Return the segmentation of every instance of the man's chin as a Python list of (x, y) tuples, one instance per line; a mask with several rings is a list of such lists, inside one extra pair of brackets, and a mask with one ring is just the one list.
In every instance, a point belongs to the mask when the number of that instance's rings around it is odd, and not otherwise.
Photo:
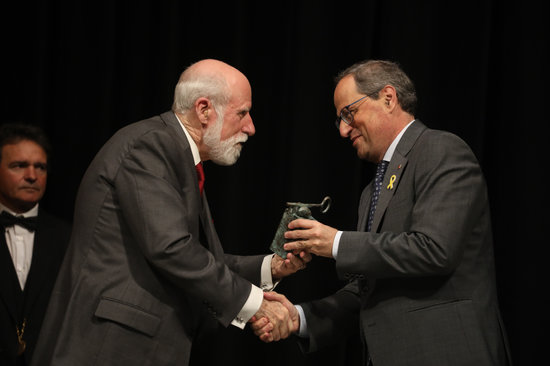
[(243, 147), (243, 142), (239, 142), (230, 145), (229, 143), (223, 144), (212, 150), (210, 160), (216, 164), (224, 166), (229, 166), (235, 164), (239, 158)]
[(28, 211), (32, 209), (40, 200), (42, 196), (41, 195), (38, 197), (34, 197), (30, 198), (28, 197), (20, 198), (11, 202), (7, 206), (11, 209), (17, 213), (23, 213)]
[(219, 158), (215, 158), (211, 159), (215, 164), (223, 166), (230, 166), (235, 164), (239, 158), (240, 156), (240, 150), (239, 152), (230, 156), (224, 156)]
[(369, 157), (367, 152), (360, 150), (362, 149), (358, 149), (356, 150), (357, 156), (358, 158), (364, 160), (370, 161)]

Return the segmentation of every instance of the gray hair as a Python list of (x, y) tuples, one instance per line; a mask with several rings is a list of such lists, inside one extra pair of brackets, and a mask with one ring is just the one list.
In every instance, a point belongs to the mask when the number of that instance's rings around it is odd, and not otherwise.
[(370, 60), (357, 63), (340, 72), (336, 78), (336, 84), (345, 77), (349, 75), (353, 76), (358, 91), (376, 100), (379, 99), (379, 93), (386, 85), (390, 85), (395, 88), (399, 104), (404, 111), (414, 116), (416, 108), (417, 100), (414, 84), (397, 63), (383, 60)]
[(175, 88), (172, 110), (175, 112), (184, 114), (193, 108), (195, 101), (202, 97), (208, 98), (212, 103), (214, 108), (218, 114), (222, 113), (230, 98), (230, 93), (227, 82), (223, 76), (202, 75), (193, 71), (188, 68), (181, 76)]

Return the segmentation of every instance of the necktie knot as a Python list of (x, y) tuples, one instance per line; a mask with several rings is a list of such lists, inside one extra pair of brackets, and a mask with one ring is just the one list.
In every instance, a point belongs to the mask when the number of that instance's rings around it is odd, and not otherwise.
[(30, 231), (35, 231), (37, 224), (37, 217), (30, 217), (14, 216), (6, 211), (2, 211), (0, 215), (0, 226), (5, 228), (17, 225), (24, 227)]
[(197, 175), (198, 179), (199, 190), (201, 195), (203, 194), (205, 177), (202, 162), (199, 162), (196, 166)]

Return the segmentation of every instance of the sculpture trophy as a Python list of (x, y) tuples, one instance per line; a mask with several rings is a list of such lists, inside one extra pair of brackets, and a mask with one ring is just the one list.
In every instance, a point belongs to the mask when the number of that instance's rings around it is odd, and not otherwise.
[(284, 233), (289, 230), (288, 225), (290, 222), (296, 219), (303, 218), (312, 220), (316, 220), (312, 215), (310, 208), (319, 207), (321, 213), (326, 213), (330, 207), (331, 201), (331, 197), (327, 196), (318, 204), (295, 202), (286, 202), (287, 207), (284, 212), (273, 240), (270, 246), (270, 250), (277, 254), (285, 260), (287, 256), (287, 251), (284, 250), (283, 245), (290, 240), (284, 239)]

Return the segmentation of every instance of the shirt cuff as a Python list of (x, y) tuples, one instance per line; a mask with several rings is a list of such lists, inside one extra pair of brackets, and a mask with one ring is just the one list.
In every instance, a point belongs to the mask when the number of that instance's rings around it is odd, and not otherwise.
[(264, 257), (261, 268), (261, 280), (260, 284), (262, 291), (270, 291), (274, 289), (280, 281), (280, 280), (273, 283), (272, 273), (271, 268), (271, 263), (273, 258), (275, 254), (271, 254), (273, 255), (268, 255)]
[(298, 334), (296, 334), (300, 337), (306, 338), (310, 336), (309, 335), (307, 329), (307, 324), (305, 314), (302, 307), (299, 305), (295, 305), (295, 307), (298, 311), (300, 324)]
[(259, 288), (253, 285), (251, 285), (252, 288), (248, 298), (243, 307), (231, 324), (243, 330), (247, 323), (252, 317), (260, 309), (263, 299), (263, 291)]
[(341, 231), (337, 231), (337, 232), (334, 239), (332, 249), (332, 255), (335, 260), (337, 259), (338, 248), (339, 246), (340, 238), (343, 232)]

